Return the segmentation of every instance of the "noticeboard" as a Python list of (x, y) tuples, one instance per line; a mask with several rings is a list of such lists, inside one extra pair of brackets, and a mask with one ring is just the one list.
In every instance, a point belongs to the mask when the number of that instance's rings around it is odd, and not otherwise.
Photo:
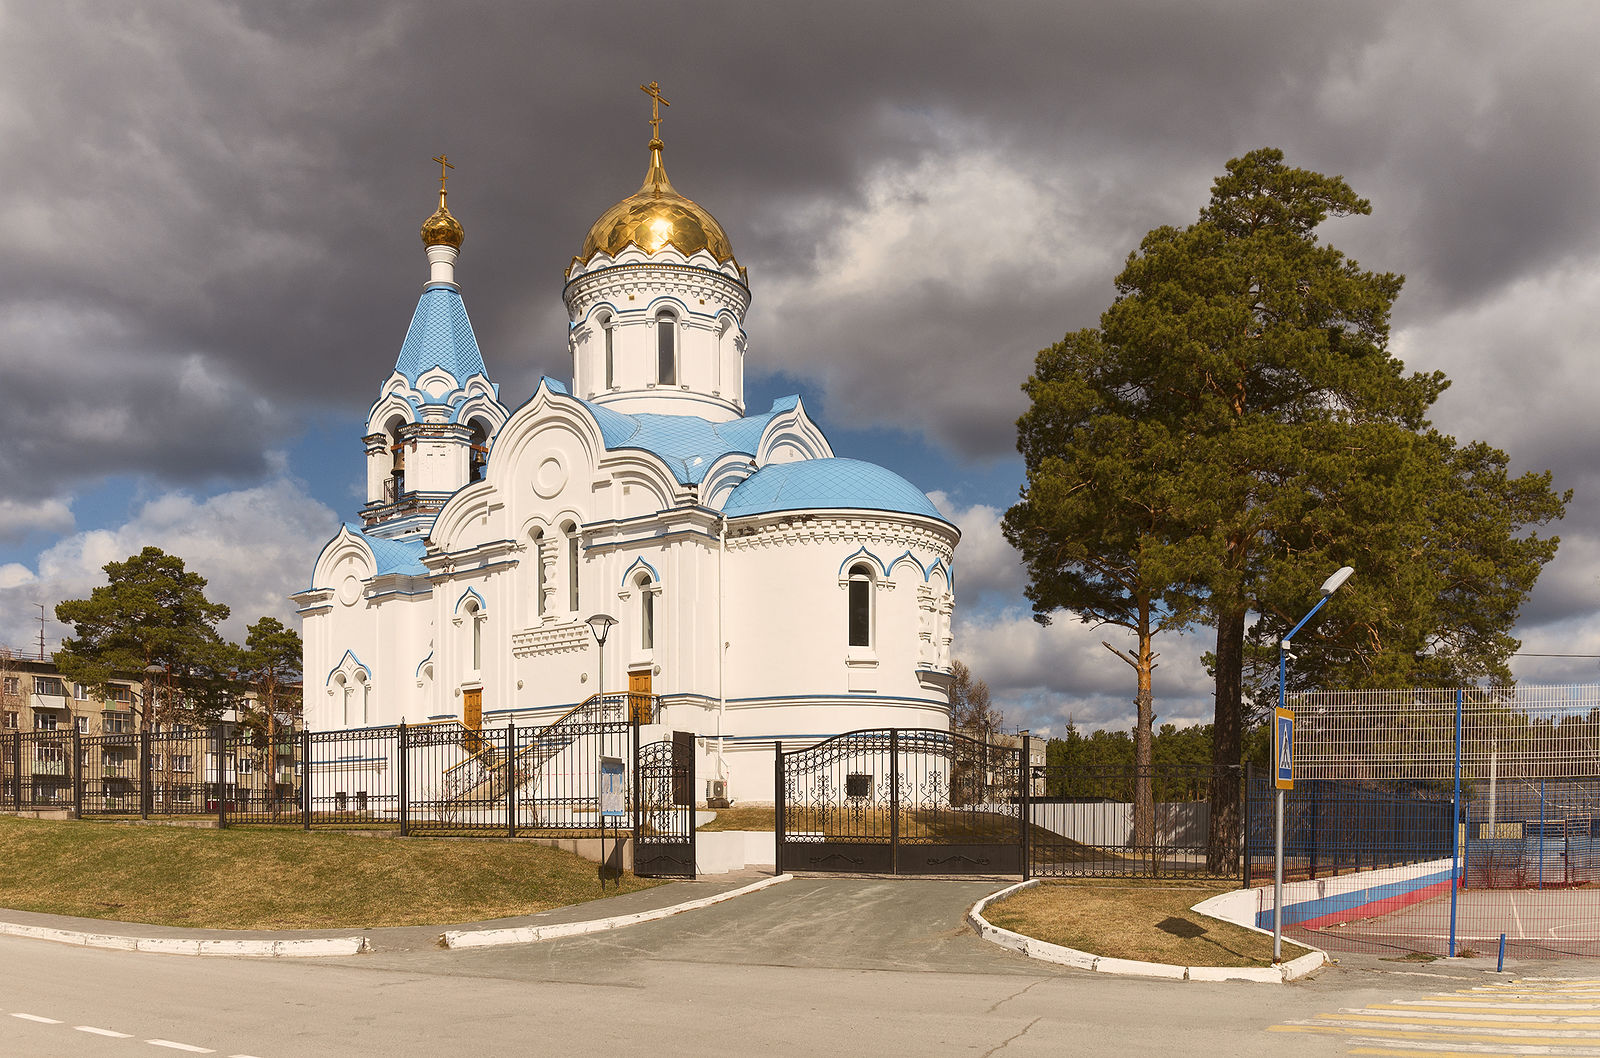
[(1294, 789), (1293, 774), (1294, 736), (1294, 712), (1286, 708), (1276, 708), (1274, 712), (1273, 751), (1273, 767), (1275, 787), (1281, 790), (1290, 790)]
[(602, 756), (599, 761), (599, 770), (598, 779), (600, 812), (602, 817), (622, 817), (626, 815), (626, 773), (623, 758)]

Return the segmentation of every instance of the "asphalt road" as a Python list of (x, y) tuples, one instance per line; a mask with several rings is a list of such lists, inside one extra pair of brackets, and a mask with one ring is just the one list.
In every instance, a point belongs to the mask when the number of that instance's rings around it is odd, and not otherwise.
[[(126, 1058), (190, 1052), (259, 1058), (574, 1055), (1007, 1055), (1346, 1055), (1373, 1029), (1341, 1029), (1317, 1021), (1344, 1009), (1389, 1009), (1447, 994), (1506, 981), (1476, 967), (1430, 968), (1365, 960), (1324, 970), (1311, 980), (1286, 986), (1119, 979), (1037, 963), (983, 942), (962, 924), (963, 911), (996, 883), (803, 878), (697, 912), (585, 938), (491, 949), (393, 951), (335, 960), (256, 960), (147, 955), (0, 938), (0, 1056)], [(1591, 963), (1522, 968), (1527, 973), (1598, 979)], [(1439, 1047), (1407, 1036), (1401, 1046)], [(1586, 1002), (1600, 1015), (1600, 992)], [(1591, 1053), (1564, 1045), (1552, 1053)]]

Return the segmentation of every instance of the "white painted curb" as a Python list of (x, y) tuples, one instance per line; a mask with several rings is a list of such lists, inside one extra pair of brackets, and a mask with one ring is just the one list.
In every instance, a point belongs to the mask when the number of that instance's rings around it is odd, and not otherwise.
[(367, 938), (363, 936), (282, 940), (171, 938), (139, 938), (0, 922), (0, 935), (37, 939), (86, 947), (162, 954), (243, 956), (250, 957), (315, 957), (356, 955), (369, 949)]
[(1106, 974), (1198, 981), (1249, 981), (1265, 983), (1283, 983), (1300, 978), (1325, 962), (1326, 954), (1318, 950), (1276, 967), (1221, 967), (1187, 966), (1146, 962), (1105, 957), (1038, 940), (994, 925), (984, 917), (983, 912), (990, 904), (1000, 902), (1023, 890), (1040, 884), (1040, 880), (1033, 879), (1007, 887), (976, 902), (968, 912), (967, 919), (982, 939), (1035, 959)]
[(440, 935), (440, 946), (455, 949), (528, 943), (607, 931), (631, 925), (653, 921), (709, 906), (791, 880), (793, 875), (782, 874), (716, 895), (644, 912), (593, 920), (545, 925), (469, 931), (448, 931)]

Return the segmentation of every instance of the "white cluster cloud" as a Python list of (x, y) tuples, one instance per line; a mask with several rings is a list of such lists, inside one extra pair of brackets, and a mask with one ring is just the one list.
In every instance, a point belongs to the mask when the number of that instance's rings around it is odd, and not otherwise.
[(69, 531), (75, 524), (69, 502), (58, 498), (51, 498), (32, 502), (0, 498), (0, 541), (20, 539), (28, 533), (39, 531), (57, 533)]
[(125, 559), (150, 544), (184, 559), (188, 569), (208, 578), (207, 597), (230, 606), (232, 614), (221, 628), (227, 637), (241, 639), (246, 625), (265, 615), (298, 624), (286, 595), (302, 587), (312, 558), (338, 525), (335, 513), (304, 494), (301, 484), (282, 476), (256, 487), (226, 492), (202, 500), (183, 492), (167, 492), (145, 502), (128, 522), (115, 528), (87, 530), (63, 538), (38, 555), (33, 570), (18, 562), (0, 567), (0, 641), (25, 652), (38, 640), (37, 604), (44, 603), (47, 614), (46, 639), (52, 645), (71, 630), (54, 621), (54, 605), (61, 600), (84, 597), (105, 581), (104, 564)]

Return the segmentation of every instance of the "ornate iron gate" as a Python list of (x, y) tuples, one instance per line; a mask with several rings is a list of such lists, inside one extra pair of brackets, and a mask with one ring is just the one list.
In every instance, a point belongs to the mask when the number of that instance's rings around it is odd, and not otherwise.
[(638, 747), (635, 765), (636, 796), (634, 872), (637, 876), (695, 878), (694, 759), (694, 735), (687, 732), (673, 732), (673, 738)]
[(1023, 873), (1027, 792), (1022, 748), (991, 744), (948, 731), (893, 728), (848, 732), (805, 749), (785, 753), (779, 743), (775, 764), (778, 870), (833, 871), (891, 874), (1018, 874)]

